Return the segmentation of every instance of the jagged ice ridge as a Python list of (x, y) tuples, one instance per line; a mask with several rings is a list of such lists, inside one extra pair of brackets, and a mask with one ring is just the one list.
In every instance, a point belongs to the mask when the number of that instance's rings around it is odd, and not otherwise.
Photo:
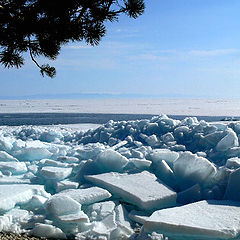
[[(98, 128), (85, 131), (77, 131), (62, 127), (21, 126), (17, 127), (0, 127), (0, 231), (18, 233), (25, 232), (34, 236), (64, 239), (71, 237), (78, 239), (163, 239), (167, 238), (172, 239), (237, 239), (240, 233), (240, 148), (239, 144), (240, 132), (240, 122), (222, 123), (210, 123), (189, 117), (181, 121), (168, 118), (165, 114), (148, 120), (110, 122)], [(140, 234), (135, 230), (141, 228)]]

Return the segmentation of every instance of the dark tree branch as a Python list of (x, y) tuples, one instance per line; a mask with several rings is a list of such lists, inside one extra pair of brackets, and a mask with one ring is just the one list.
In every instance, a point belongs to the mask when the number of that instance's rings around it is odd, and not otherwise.
[(105, 25), (106, 21), (117, 21), (120, 14), (125, 14), (132, 18), (135, 18), (142, 14), (144, 9), (144, 0), (70, 0), (66, 1), (52, 0), (47, 1), (39, 0), (26, 0), (12, 1), (0, 0), (0, 64), (7, 68), (14, 67), (20, 68), (24, 64), (23, 53), (29, 51), (31, 59), (40, 70), (43, 75), (54, 76), (56, 72), (55, 69), (47, 64), (41, 66), (35, 59), (36, 56), (43, 56), (55, 60), (62, 46), (70, 41), (84, 41), (92, 45), (97, 45), (106, 32)]
[(31, 44), (31, 41), (29, 36), (28, 35), (29, 46), (28, 50), (29, 49), (30, 56), (32, 60), (40, 70), (40, 71), (43, 77), (44, 75), (44, 73), (48, 76), (52, 78), (56, 75), (56, 71), (54, 67), (50, 67), (47, 63), (47, 65), (44, 65), (40, 66), (38, 62), (35, 59), (33, 55)]

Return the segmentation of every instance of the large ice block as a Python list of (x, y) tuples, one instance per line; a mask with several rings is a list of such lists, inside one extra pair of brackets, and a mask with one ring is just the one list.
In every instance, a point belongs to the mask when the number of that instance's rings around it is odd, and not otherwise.
[(205, 239), (213, 240), (226, 239), (231, 239), (237, 236), (240, 232), (240, 226), (239, 222), (240, 216), (240, 202), (222, 201), (215, 201), (217, 200), (205, 201), (205, 200), (190, 204), (179, 207), (170, 208), (156, 211), (144, 222), (144, 230), (147, 232), (151, 232), (156, 231), (162, 233), (166, 236), (179, 237), (176, 239), (198, 239), (196, 240)]
[(47, 212), (54, 217), (64, 222), (87, 222), (89, 221), (87, 215), (82, 212), (81, 209), (81, 204), (74, 200), (70, 197), (62, 195), (62, 197), (60, 194), (60, 196), (56, 194), (51, 198), (47, 201), (46, 208)]
[(121, 198), (125, 201), (133, 204), (138, 206), (139, 208), (148, 210), (159, 209), (167, 207), (175, 206), (176, 202), (176, 193), (165, 185), (160, 181), (159, 181), (155, 175), (150, 173), (146, 171), (142, 171), (144, 172), (133, 174), (128, 174), (126, 173), (122, 174), (115, 172), (89, 176), (86, 176), (86, 179), (108, 190), (113, 194)]
[(216, 168), (213, 163), (211, 163), (208, 159), (201, 157), (199, 157), (195, 154), (190, 153), (192, 152), (182, 152), (177, 160), (174, 162), (173, 169), (178, 182), (178, 183), (182, 189), (185, 189), (194, 185), (198, 183), (201, 183), (207, 179), (210, 175), (214, 175), (216, 172)]

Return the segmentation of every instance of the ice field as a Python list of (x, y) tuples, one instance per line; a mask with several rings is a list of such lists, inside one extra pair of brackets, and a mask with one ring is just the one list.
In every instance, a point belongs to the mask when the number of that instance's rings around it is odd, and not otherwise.
[(239, 144), (240, 130), (240, 122), (231, 122), (227, 123), (217, 122), (209, 123), (190, 116), (182, 120), (175, 120), (161, 114), (149, 120), (121, 121), (116, 122), (110, 121), (102, 126), (96, 125), (91, 125), (92, 129), (86, 130), (89, 126), (85, 126), (84, 131), (75, 126), (18, 126), (14, 127), (0, 126), (0, 231), (8, 231), (18, 233), (25, 232), (34, 236), (62, 239), (68, 238), (109, 240), (122, 239), (173, 239), (177, 240), (190, 239), (238, 239), (240, 235), (240, 148)]
[(184, 99), (150, 98), (136, 99), (132, 98), (128, 99), (114, 98), (112, 99), (65, 99), (33, 100), (0, 100), (0, 113), (77, 113), (103, 113), (136, 114), (158, 114), (176, 115), (199, 116), (239, 116), (240, 110), (240, 99), (190, 99), (186, 98)]

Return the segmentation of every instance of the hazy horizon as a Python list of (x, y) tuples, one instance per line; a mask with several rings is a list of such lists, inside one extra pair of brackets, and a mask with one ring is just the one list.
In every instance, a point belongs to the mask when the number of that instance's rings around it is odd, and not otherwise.
[(205, 100), (209, 99), (212, 100), (224, 99), (229, 100), (240, 99), (240, 95), (239, 97), (233, 97), (211, 96), (207, 96), (179, 94), (147, 94), (115, 93), (67, 93), (69, 94), (63, 93), (57, 93), (55, 94), (35, 94), (27, 95), (5, 96), (0, 96), (0, 100), (76, 100), (87, 99), (91, 100), (98, 99), (121, 99), (125, 100), (132, 99), (160, 99), (158, 100), (165, 99), (177, 99), (175, 100), (187, 99), (191, 100), (192, 99), (201, 99)]

